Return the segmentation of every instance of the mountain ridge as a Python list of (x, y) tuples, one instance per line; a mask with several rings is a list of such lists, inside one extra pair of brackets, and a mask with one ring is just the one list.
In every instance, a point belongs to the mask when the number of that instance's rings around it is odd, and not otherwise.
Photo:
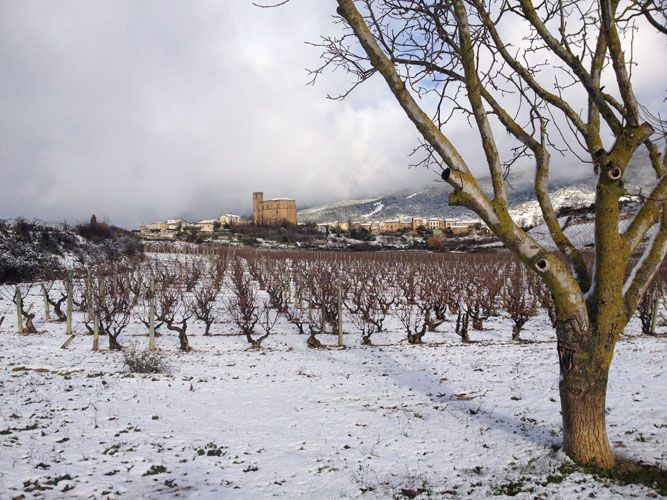
[[(348, 220), (373, 222), (399, 218), (404, 219), (415, 217), (439, 217), (457, 220), (478, 220), (477, 214), (467, 209), (448, 205), (447, 198), (453, 189), (443, 181), (435, 181), (418, 189), (411, 188), (399, 190), (393, 193), (367, 197), (359, 199), (341, 200), (332, 204), (306, 208), (298, 211), (299, 222), (328, 223), (336, 221), (342, 222)], [(589, 206), (595, 202), (595, 178), (590, 167), (578, 169), (579, 174), (569, 178), (561, 177), (553, 179), (549, 184), (550, 197), (556, 210), (565, 207), (579, 208)], [(527, 171), (516, 171), (508, 177), (508, 198), (511, 215), (518, 224), (536, 225), (541, 219), (541, 212), (534, 192), (532, 174)], [(648, 192), (656, 182), (648, 155), (642, 152), (635, 156), (626, 170), (624, 182), (628, 193)], [(479, 180), (480, 187), (488, 194), (492, 191), (490, 177), (484, 177)]]

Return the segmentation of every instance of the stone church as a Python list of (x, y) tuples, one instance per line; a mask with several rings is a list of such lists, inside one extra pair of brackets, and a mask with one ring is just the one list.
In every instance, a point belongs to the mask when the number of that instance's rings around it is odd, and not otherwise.
[(255, 224), (270, 225), (279, 225), (285, 223), (297, 225), (297, 212), (295, 200), (290, 198), (277, 198), (264, 200), (263, 196), (263, 192), (255, 192), (253, 195), (253, 220)]

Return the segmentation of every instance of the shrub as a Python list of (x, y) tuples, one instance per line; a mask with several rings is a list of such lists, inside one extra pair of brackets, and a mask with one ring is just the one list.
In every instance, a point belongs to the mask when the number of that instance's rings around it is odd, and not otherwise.
[(309, 224), (299, 225), (284, 224), (277, 226), (249, 224), (229, 227), (232, 232), (240, 235), (240, 239), (243, 243), (252, 245), (257, 243), (257, 238), (288, 244), (292, 243), (311, 244), (324, 237), (315, 224)]
[(353, 239), (368, 242), (373, 241), (376, 239), (374, 234), (364, 228), (354, 229), (350, 230), (348, 236)]
[(166, 467), (163, 465), (151, 465), (151, 466), (142, 476), (156, 475), (168, 472)]
[(92, 242), (98, 243), (108, 239), (111, 239), (126, 232), (126, 231), (111, 225), (104, 223), (99, 223), (90, 221), (92, 223), (80, 224), (76, 227), (76, 232), (85, 239)]
[(158, 353), (145, 350), (137, 350), (129, 348), (124, 351), (124, 361), (130, 373), (162, 373), (166, 372), (168, 367), (167, 364), (162, 357)]

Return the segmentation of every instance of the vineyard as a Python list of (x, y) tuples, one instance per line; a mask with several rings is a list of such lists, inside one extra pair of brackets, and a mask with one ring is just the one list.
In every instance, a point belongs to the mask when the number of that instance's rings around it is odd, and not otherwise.
[[(521, 493), (532, 496), (557, 491), (584, 496), (604, 486), (610, 497), (648, 493), (649, 489), (606, 482), (569, 465), (561, 451), (553, 301), (538, 276), (504, 251), (472, 254), (409, 252), (310, 252), (245, 249), (154, 243), (147, 247), (146, 257), (75, 269), (39, 282), (0, 287), (0, 324), (3, 407), (0, 411), (1, 456), (0, 491), (14, 496), (32, 494), (61, 495), (65, 490), (80, 496), (171, 495), (227, 490), (235, 497), (454, 496)], [(610, 385), (610, 438), (630, 458), (664, 465), (666, 405), (659, 396), (667, 389), (662, 362), (664, 351), (665, 273), (659, 273), (619, 345)]]

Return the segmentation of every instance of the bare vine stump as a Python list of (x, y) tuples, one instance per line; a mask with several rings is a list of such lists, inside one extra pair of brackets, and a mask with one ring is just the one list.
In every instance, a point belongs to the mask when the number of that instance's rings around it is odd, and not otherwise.
[(66, 318), (66, 335), (72, 335), (72, 326), (73, 304), (73, 281), (72, 274), (73, 273), (69, 272), (67, 278), (67, 302), (66, 309), (67, 313)]
[(318, 340), (314, 334), (312, 334), (307, 338), (307, 343), (308, 347), (313, 348), (321, 348), (323, 347), (322, 343)]
[(44, 284), (43, 283), (41, 287), (42, 291), (43, 299), (44, 313), (44, 317), (45, 321), (50, 321), (51, 319), (50, 315), (50, 311), (47, 292)]

